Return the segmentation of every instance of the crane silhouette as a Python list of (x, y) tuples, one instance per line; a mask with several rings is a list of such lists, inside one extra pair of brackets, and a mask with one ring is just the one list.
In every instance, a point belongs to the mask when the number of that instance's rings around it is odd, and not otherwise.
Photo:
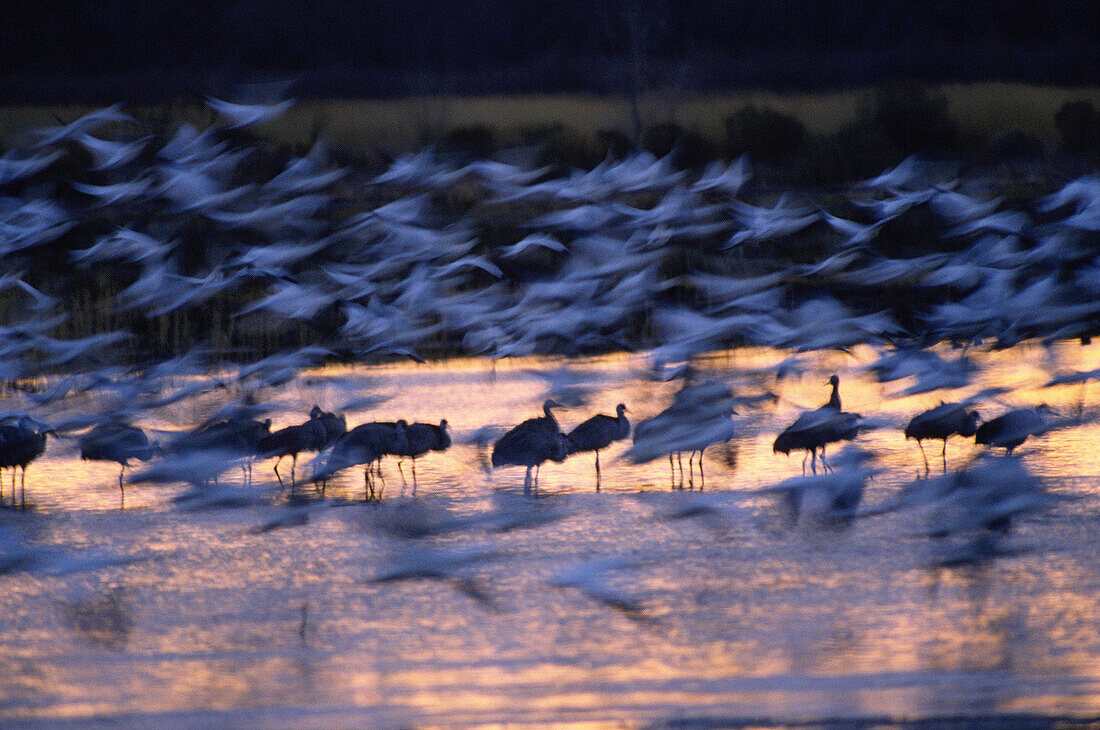
[(1042, 404), (1036, 408), (1012, 410), (979, 426), (975, 434), (976, 443), (993, 447), (1005, 448), (1009, 455), (1030, 436), (1037, 436), (1048, 430), (1047, 417), (1055, 413), (1048, 405)]
[(157, 456), (163, 456), (163, 450), (157, 442), (151, 443), (143, 430), (125, 421), (100, 423), (80, 439), (81, 458), (85, 460), (114, 461), (120, 464), (119, 480), (120, 498), (120, 507), (124, 507), (124, 473), (131, 459), (148, 461)]
[(229, 418), (208, 423), (179, 437), (169, 445), (169, 451), (177, 453), (192, 453), (206, 451), (227, 453), (246, 459), (241, 469), (244, 469), (248, 481), (251, 481), (251, 459), (256, 456), (260, 441), (270, 434), (271, 418), (260, 421), (243, 416), (235, 416)]
[(295, 471), (298, 454), (304, 451), (320, 451), (327, 445), (327, 430), (319, 418), (311, 418), (304, 423), (288, 426), (271, 433), (260, 440), (257, 446), (257, 458), (262, 459), (277, 457), (274, 467), (274, 472), (280, 484), (283, 484), (278, 467), (284, 457), (289, 455), (292, 459), (292, 467), (290, 480), (291, 490), (295, 485)]
[(0, 423), (0, 470), (12, 467), (12, 503), (15, 504), (15, 479), (17, 470), (21, 470), (20, 487), (20, 506), (25, 509), (25, 480), (27, 466), (42, 454), (46, 447), (47, 435), (57, 435), (54, 431), (45, 425), (26, 415), (8, 417)]
[(921, 451), (927, 474), (931, 469), (922, 445), (923, 439), (938, 439), (944, 441), (941, 453), (944, 471), (946, 474), (946, 447), (949, 437), (956, 434), (966, 437), (974, 437), (977, 430), (980, 416), (977, 410), (970, 410), (964, 403), (943, 403), (914, 417), (906, 427), (904, 432), (906, 439), (915, 439)]
[(617, 440), (625, 439), (630, 434), (630, 424), (625, 415), (628, 410), (624, 403), (619, 403), (616, 407), (616, 417), (600, 414), (593, 416), (572, 429), (567, 435), (570, 454), (591, 451), (595, 452), (596, 490), (600, 489), (600, 472), (599, 451)]
[[(817, 409), (803, 413), (796, 421), (778, 435), (773, 445), (773, 453), (789, 454), (793, 450), (805, 450), (811, 459), (811, 470), (816, 474), (817, 450), (821, 450), (821, 460), (826, 471), (831, 470), (825, 459), (825, 449), (827, 444), (855, 438), (858, 434), (860, 418), (859, 414), (845, 412), (841, 410), (842, 405), (839, 393), (839, 377), (835, 374), (830, 377), (828, 383), (832, 388), (829, 402)], [(805, 475), (805, 457), (801, 467)]]
[[(406, 431), (408, 443), (408, 448), (395, 454), (400, 457), (410, 457), (412, 461), (412, 474), (414, 482), (413, 491), (414, 496), (417, 488), (416, 465), (416, 459), (430, 451), (444, 451), (450, 447), (451, 439), (448, 430), (448, 423), (446, 419), (442, 419), (438, 425), (427, 423), (415, 422), (407, 426)], [(398, 467), (404, 483), (404, 475), (399, 458)]]
[[(700, 490), (704, 487), (703, 454), (708, 446), (728, 442), (735, 434), (732, 416), (736, 415), (732, 391), (727, 384), (711, 380), (692, 382), (694, 375), (689, 369), (686, 383), (674, 395), (672, 404), (657, 415), (638, 423), (634, 430), (633, 443), (624, 456), (637, 464), (666, 454), (669, 459), (673, 488), (683, 488), (682, 451), (689, 451), (689, 488), (694, 488), (693, 463), (696, 451), (699, 455)], [(676, 482), (676, 462), (680, 467), (680, 481)], [(674, 463), (673, 454), (677, 457)]]
[(364, 499), (370, 501), (381, 499), (381, 489), (376, 493), (371, 475), (371, 466), (387, 454), (393, 455), (408, 449), (407, 423), (402, 419), (394, 423), (374, 422), (362, 424), (348, 431), (333, 443), (320, 472), (314, 475), (314, 479), (326, 479), (341, 469), (360, 464), (364, 464)]
[[(494, 445), (491, 458), (493, 468), (512, 465), (526, 466), (524, 489), (526, 494), (537, 488), (539, 467), (544, 461), (551, 460), (561, 463), (569, 454), (568, 442), (551, 410), (563, 406), (551, 399), (547, 399), (543, 405), (544, 416), (526, 420), (503, 435)], [(536, 471), (532, 482), (532, 467)]]
[(325, 411), (315, 404), (310, 411), (310, 418), (318, 420), (325, 429), (325, 444), (328, 445), (347, 432), (346, 419), (344, 415)]

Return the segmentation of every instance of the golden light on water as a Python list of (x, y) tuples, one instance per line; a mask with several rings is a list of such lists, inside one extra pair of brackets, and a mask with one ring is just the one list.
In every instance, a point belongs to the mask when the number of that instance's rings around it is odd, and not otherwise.
[[(192, 510), (172, 502), (185, 485), (130, 484), (120, 511), (116, 464), (80, 461), (74, 439), (58, 439), (27, 472), (27, 493), (33, 512), (0, 512), (0, 527), (16, 531), (23, 543), (78, 557), (87, 554), (127, 557), (97, 568), (0, 573), (1, 654), (9, 666), (0, 694), (0, 718), (89, 718), (104, 713), (145, 718), (204, 707), (234, 725), (466, 725), (503, 722), (636, 725), (694, 710), (702, 717), (923, 717), (943, 712), (1100, 713), (1100, 551), (1091, 540), (1100, 491), (1093, 455), (1100, 451), (1100, 431), (1089, 417), (1100, 408), (1096, 385), (1043, 387), (1055, 373), (1100, 367), (1098, 347), (1068, 345), (1051, 350), (1030, 344), (999, 352), (967, 352), (978, 368), (968, 388), (900, 397), (913, 379), (881, 384), (864, 369), (877, 355), (869, 349), (804, 357), (801, 370), (777, 381), (774, 368), (791, 354), (757, 349), (715, 354), (701, 363), (706, 374), (731, 384), (737, 396), (772, 391), (777, 401), (739, 409), (735, 442), (707, 450), (704, 493), (672, 491), (667, 459), (635, 466), (619, 458), (626, 443), (602, 453), (602, 490), (597, 494), (591, 454), (541, 468), (539, 499), (522, 498), (523, 468), (486, 471), (487, 448), (470, 440), (484, 426), (505, 428), (538, 414), (552, 380), (535, 372), (569, 367), (578, 386), (590, 389), (587, 405), (557, 412), (564, 429), (624, 401), (634, 424), (664, 409), (679, 385), (645, 378), (645, 357), (625, 356), (568, 361), (462, 361), (429, 365), (317, 369), (275, 392), (274, 427), (300, 421), (314, 402), (327, 409), (370, 395), (377, 404), (347, 412), (349, 427), (368, 420), (449, 420), (455, 445), (417, 460), (417, 498), (388, 459), (383, 504), (362, 504), (362, 471), (351, 469), (330, 484), (329, 506), (309, 509), (298, 526), (259, 530), (282, 511), (270, 462), (253, 465), (254, 490), (274, 496), (245, 507)], [(880, 424), (858, 437), (882, 471), (867, 485), (864, 504), (883, 504), (924, 472), (919, 450), (901, 431), (916, 412), (998, 385), (1011, 391), (977, 405), (984, 418), (1041, 401), (1082, 420), (1027, 442), (1020, 450), (1027, 469), (1063, 500), (1020, 523), (1010, 539), (1019, 552), (974, 570), (931, 569), (924, 514), (900, 511), (861, 519), (844, 529), (791, 525), (777, 518), (774, 500), (754, 491), (801, 474), (801, 457), (772, 454), (774, 436), (803, 410), (823, 404), (832, 372), (840, 374), (843, 406)], [(483, 547), (487, 557), (459, 571), (474, 587), (444, 579), (375, 580), (406, 559)], [(140, 425), (167, 437), (194, 424), (233, 394), (219, 393), (185, 406), (166, 408)], [(948, 471), (965, 468), (984, 448), (958, 436), (947, 444)], [(697, 503), (710, 510), (703, 516), (674, 518), (677, 509)], [(926, 444), (933, 477), (939, 470), (939, 442)], [(524, 519), (499, 529), (491, 520), (516, 510)], [(637, 614), (612, 604), (619, 597), (638, 601)], [(243, 473), (234, 466), (222, 480), (240, 485)], [(437, 526), (411, 538), (404, 527)]]

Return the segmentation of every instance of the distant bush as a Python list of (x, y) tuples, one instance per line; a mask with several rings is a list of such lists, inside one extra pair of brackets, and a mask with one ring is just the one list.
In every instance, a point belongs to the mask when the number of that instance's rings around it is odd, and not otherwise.
[(876, 125), (865, 122), (854, 122), (841, 127), (835, 134), (811, 137), (805, 144), (803, 151), (791, 166), (794, 179), (810, 184), (823, 186), (840, 184), (871, 177), (898, 163), (904, 156)]
[(541, 164), (565, 168), (587, 168), (595, 165), (602, 157), (598, 150), (594, 149), (589, 140), (575, 130), (561, 123), (525, 127), (518, 132), (521, 144), (534, 147), (540, 150), (539, 159)]
[(1045, 148), (1041, 139), (1034, 135), (1017, 130), (1012, 130), (991, 141), (985, 151), (985, 157), (992, 162), (1033, 159), (1044, 157)]
[(792, 159), (801, 149), (807, 138), (805, 126), (797, 119), (771, 109), (748, 106), (725, 119), (725, 155), (731, 158), (747, 153), (756, 161), (772, 164), (782, 164)]
[(659, 157), (671, 155), (679, 166), (684, 168), (699, 167), (716, 158), (719, 151), (716, 145), (698, 133), (684, 129), (671, 121), (648, 126), (643, 132), (641, 142), (643, 148)]
[(596, 143), (596, 151), (601, 157), (624, 158), (634, 149), (634, 145), (630, 137), (620, 129), (600, 129), (595, 133)]
[(473, 125), (464, 127), (457, 127), (445, 134), (439, 145), (441, 151), (461, 155), (467, 155), (477, 158), (486, 158), (499, 148), (497, 136), (494, 130), (482, 125)]
[(876, 126), (903, 154), (920, 153), (942, 153), (954, 150), (957, 142), (958, 132), (956, 125), (947, 112), (947, 98), (940, 96), (932, 96), (928, 88), (918, 82), (900, 82), (882, 85), (873, 90), (862, 102), (859, 118)]
[(1054, 115), (1055, 124), (1063, 141), (1063, 147), (1066, 152), (1080, 154), (1100, 151), (1100, 117), (1091, 101), (1082, 100), (1065, 103)]

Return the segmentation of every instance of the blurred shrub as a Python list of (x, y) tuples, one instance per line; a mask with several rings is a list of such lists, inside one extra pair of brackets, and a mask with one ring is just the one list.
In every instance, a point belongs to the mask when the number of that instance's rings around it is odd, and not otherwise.
[(770, 164), (782, 164), (793, 158), (801, 149), (807, 138), (806, 128), (798, 119), (771, 109), (748, 106), (725, 119), (725, 155), (732, 158), (748, 153), (753, 160)]
[(481, 125), (473, 125), (454, 128), (444, 135), (439, 145), (442, 152), (482, 159), (491, 155), (499, 146), (496, 133), (491, 128)]
[(671, 121), (648, 126), (643, 132), (641, 142), (642, 148), (659, 157), (671, 155), (677, 164), (684, 168), (699, 167), (716, 158), (719, 152), (717, 146), (696, 132), (684, 129)]
[(1042, 141), (1037, 136), (1018, 130), (1012, 130), (989, 142), (984, 153), (987, 161), (996, 162), (1035, 159), (1042, 158), (1045, 154), (1045, 148)]
[(610, 128), (598, 130), (595, 134), (597, 154), (604, 158), (608, 157), (622, 159), (633, 151), (634, 145), (631, 139), (626, 133), (618, 129)]
[(920, 153), (942, 153), (952, 151), (956, 148), (958, 133), (957, 127), (947, 112), (947, 98), (940, 96), (933, 97), (925, 85), (915, 82), (897, 82), (883, 85), (875, 89), (862, 101), (859, 118), (876, 126), (903, 154)]
[(1062, 139), (1064, 151), (1074, 154), (1083, 154), (1100, 150), (1100, 116), (1090, 100), (1066, 102), (1054, 115), (1055, 124)]
[(812, 185), (827, 186), (840, 184), (871, 177), (898, 163), (904, 156), (878, 126), (862, 121), (843, 125), (834, 135), (812, 137), (804, 144), (802, 153), (791, 164), (791, 173), (795, 179)]
[(642, 132), (640, 140), (641, 147), (659, 157), (666, 156), (672, 152), (678, 139), (682, 134), (682, 129), (676, 124), (672, 122), (664, 122), (648, 126)]
[(587, 168), (595, 165), (603, 157), (590, 143), (586, 138), (575, 130), (561, 123), (530, 126), (518, 130), (521, 144), (534, 147), (540, 150), (539, 159), (540, 164), (549, 165), (565, 168)]

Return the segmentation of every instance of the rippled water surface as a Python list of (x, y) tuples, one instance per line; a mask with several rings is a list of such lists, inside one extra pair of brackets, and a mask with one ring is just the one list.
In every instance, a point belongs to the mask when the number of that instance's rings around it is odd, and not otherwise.
[[(1013, 390), (978, 406), (984, 416), (1046, 401), (1064, 414), (1093, 411), (1095, 386), (1040, 387), (1058, 370), (1089, 370), (1100, 365), (1097, 346), (1023, 347), (973, 356), (982, 370), (971, 388), (899, 398), (908, 381), (879, 384), (862, 368), (876, 356), (870, 350), (805, 359), (809, 369), (776, 382), (775, 366), (787, 353), (741, 351), (715, 355), (705, 365), (740, 396), (772, 389), (776, 403), (737, 409), (738, 438), (706, 451), (704, 490), (671, 489), (668, 460), (633, 466), (618, 458), (625, 442), (602, 453), (602, 490), (596, 492), (591, 454), (542, 468), (538, 496), (523, 496), (523, 468), (486, 470), (487, 449), (475, 443), (479, 428), (508, 426), (537, 414), (550, 386), (538, 373), (570, 365), (589, 402), (557, 414), (564, 428), (625, 401), (635, 422), (663, 410), (678, 385), (644, 378), (644, 357), (622, 356), (583, 361), (457, 362), (432, 365), (318, 370), (271, 395), (284, 401), (272, 427), (301, 421), (314, 402), (330, 409), (359, 395), (383, 398), (375, 407), (347, 413), (349, 426), (370, 420), (449, 420), (456, 445), (418, 460), (416, 496), (389, 460), (382, 503), (363, 503), (362, 470), (349, 470), (328, 487), (326, 499), (288, 508), (267, 462), (255, 465), (251, 505), (197, 507), (173, 499), (188, 489), (182, 484), (129, 484), (121, 511), (115, 465), (80, 461), (73, 439), (56, 439), (27, 473), (28, 512), (0, 511), (0, 527), (52, 558), (46, 568), (0, 573), (1, 719), (113, 718), (125, 721), (278, 726), (544, 724), (654, 724), (700, 718), (806, 719), (1031, 714), (1084, 716), (1100, 713), (1099, 428), (1089, 421), (1026, 442), (1023, 463), (1058, 499), (1049, 510), (1023, 518), (1006, 541), (1010, 554), (974, 568), (930, 568), (933, 546), (921, 510), (898, 510), (831, 527), (787, 519), (773, 498), (755, 491), (801, 473), (801, 457), (772, 454), (772, 440), (800, 412), (828, 399), (827, 375), (839, 372), (845, 409), (878, 418), (882, 426), (858, 437), (883, 469), (867, 486), (865, 508), (885, 503), (924, 472), (919, 450), (900, 433), (912, 414), (996, 384)], [(189, 428), (218, 405), (212, 400), (164, 410), (142, 426), (166, 432)], [(379, 580), (415, 562), (452, 568), (449, 578)], [(964, 468), (980, 449), (960, 437), (947, 448), (947, 469)], [(939, 444), (926, 447), (935, 470)]]

